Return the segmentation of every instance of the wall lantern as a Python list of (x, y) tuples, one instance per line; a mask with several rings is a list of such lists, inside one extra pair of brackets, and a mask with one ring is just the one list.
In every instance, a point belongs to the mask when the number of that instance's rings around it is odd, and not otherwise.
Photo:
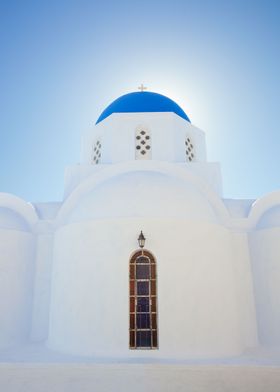
[(141, 232), (138, 238), (139, 247), (142, 248), (145, 246), (145, 241), (146, 239), (143, 234), (142, 229)]

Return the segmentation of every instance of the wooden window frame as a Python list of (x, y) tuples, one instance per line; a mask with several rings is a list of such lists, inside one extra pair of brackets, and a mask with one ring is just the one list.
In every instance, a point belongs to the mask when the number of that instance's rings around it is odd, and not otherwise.
[[(129, 341), (129, 349), (141, 349), (143, 350), (158, 349), (158, 326), (157, 303), (157, 284), (156, 261), (153, 255), (148, 250), (140, 250), (135, 252), (130, 259), (129, 266)], [(149, 276), (142, 279), (136, 278), (137, 265), (149, 265)], [(148, 346), (145, 341), (145, 345), (137, 344), (137, 332), (148, 332), (148, 342), (150, 339), (150, 343)], [(137, 294), (137, 282), (149, 282), (149, 287), (148, 294)], [(137, 311), (138, 298), (149, 298), (148, 305), (148, 311)], [(149, 327), (142, 328), (137, 325), (137, 315), (146, 315), (149, 322)], [(146, 261), (141, 263), (140, 257), (146, 258)]]

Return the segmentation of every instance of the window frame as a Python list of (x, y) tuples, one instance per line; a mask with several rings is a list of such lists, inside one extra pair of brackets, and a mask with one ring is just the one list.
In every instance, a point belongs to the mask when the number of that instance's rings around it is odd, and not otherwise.
[(92, 146), (91, 159), (91, 163), (94, 165), (96, 165), (100, 163), (102, 154), (102, 147), (101, 138), (99, 137), (95, 139), (95, 141)]
[(151, 131), (145, 126), (138, 126), (135, 131), (135, 160), (148, 160), (152, 159), (152, 142)]
[(196, 161), (196, 157), (195, 148), (192, 138), (193, 137), (188, 134), (185, 137), (185, 148), (186, 162), (191, 163)]
[[(158, 300), (157, 291), (157, 267), (155, 258), (148, 250), (138, 250), (130, 257), (129, 266), (129, 349), (136, 350), (153, 350), (159, 348), (158, 339), (158, 323), (157, 298)], [(149, 277), (139, 279), (136, 277), (137, 271), (137, 265), (149, 265)], [(137, 333), (141, 332), (144, 334), (149, 332), (150, 345), (137, 345)], [(137, 294), (137, 282), (146, 282), (149, 281), (149, 294)], [(144, 311), (139, 311), (137, 298), (149, 298), (148, 303), (149, 309)], [(146, 316), (150, 323), (149, 328), (142, 328), (137, 326), (137, 320), (141, 319), (140, 315)], [(148, 262), (139, 263), (140, 257), (144, 257)]]

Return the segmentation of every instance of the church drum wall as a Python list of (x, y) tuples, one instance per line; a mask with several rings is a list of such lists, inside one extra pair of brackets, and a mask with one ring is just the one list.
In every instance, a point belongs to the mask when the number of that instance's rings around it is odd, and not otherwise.
[(9, 230), (0, 228), (0, 252), (1, 256), (0, 261), (0, 348), (4, 348), (21, 343), (27, 340), (30, 331), (31, 309), (31, 303), (33, 280), (34, 244), (34, 239), (32, 234), (27, 232), (15, 230)]
[[(174, 219), (129, 219), (108, 219), (68, 224), (58, 229), (55, 236), (50, 322), (48, 345), (54, 349), (79, 355), (115, 357), (150, 357), (175, 358), (224, 356), (240, 354), (244, 347), (244, 334), (240, 322), (243, 310), (238, 309), (237, 294), (239, 280), (233, 267), (232, 237), (230, 232), (218, 224)], [(130, 256), (137, 248), (137, 238), (142, 229), (147, 239), (145, 247), (155, 255), (157, 262), (158, 284), (158, 318), (159, 350), (129, 350), (129, 314), (128, 267)], [(244, 309), (251, 307), (250, 299), (244, 297), (243, 302)]]

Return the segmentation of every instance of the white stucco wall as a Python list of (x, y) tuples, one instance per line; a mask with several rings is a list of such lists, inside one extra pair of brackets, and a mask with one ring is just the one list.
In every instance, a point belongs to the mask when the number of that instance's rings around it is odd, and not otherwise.
[[(111, 219), (71, 224), (60, 228), (56, 233), (54, 245), (54, 261), (50, 324), (49, 346), (57, 350), (84, 355), (131, 357), (140, 356), (178, 358), (182, 357), (235, 355), (241, 352), (245, 345), (244, 331), (240, 321), (242, 313), (237, 299), (238, 283), (235, 278), (231, 233), (219, 225), (175, 219)], [(128, 265), (130, 256), (137, 247), (137, 236), (142, 229), (147, 237), (147, 249), (153, 252), (157, 260), (158, 270), (158, 302), (159, 350), (128, 350)], [(243, 300), (243, 307), (248, 306), (248, 300), (246, 296)]]
[(34, 279), (34, 283), (32, 307), (32, 324), (30, 337), (32, 341), (39, 341), (46, 340), (48, 336), (49, 321), (50, 301), (51, 279), (51, 273), (53, 254), (53, 233), (39, 233), (36, 238), (36, 251), (35, 258)]
[(30, 330), (31, 311), (32, 299), (33, 279), (34, 257), (34, 239), (32, 233), (16, 230), (9, 230), (0, 228), (0, 255), (1, 253), (0, 262), (0, 348), (4, 348), (13, 345), (27, 341)]
[(190, 181), (183, 181), (168, 173), (160, 173), (156, 169), (153, 171), (143, 170), (121, 173), (104, 181), (97, 186), (93, 186), (91, 190), (82, 196), (75, 208), (69, 213), (66, 221), (70, 222), (103, 218), (124, 217), (130, 217), (135, 216), (151, 218), (152, 217), (175, 217), (202, 220), (216, 222), (217, 218), (211, 205), (205, 197)]
[(24, 218), (17, 212), (9, 208), (3, 207), (0, 206), (0, 228), (3, 228), (13, 230), (20, 230), (27, 231), (29, 230), (28, 225)]
[[(193, 205), (195, 211), (194, 216), (197, 218), (202, 215), (202, 210), (208, 209), (208, 213), (204, 214), (202, 219), (207, 219), (213, 215), (213, 210), (217, 219), (227, 224), (230, 217), (229, 213), (223, 202), (215, 190), (210, 186), (209, 182), (202, 177), (196, 171), (192, 171), (183, 164), (175, 164), (171, 162), (149, 161), (134, 161), (110, 165), (96, 165), (100, 168), (90, 175), (86, 169), (86, 175), (65, 200), (58, 213), (54, 225), (59, 226), (68, 221), (70, 216), (77, 205), (83, 206), (82, 199), (87, 198), (94, 188), (102, 187), (105, 183), (110, 181), (118, 187), (117, 177), (123, 182), (123, 177), (132, 178), (132, 182), (127, 181), (124, 188), (121, 193), (117, 195), (119, 199), (113, 193), (115, 189), (107, 189), (114, 202), (120, 204), (115, 212), (121, 217), (123, 213), (127, 216), (126, 207), (126, 203), (133, 203), (133, 198), (127, 196), (135, 192), (135, 197), (139, 198), (139, 189), (143, 189), (143, 193), (150, 191), (146, 188), (151, 186), (151, 190), (157, 189), (157, 178), (165, 177), (165, 181), (161, 182), (161, 188), (158, 192), (156, 200), (151, 198), (144, 203), (140, 201), (141, 206), (145, 207), (150, 206), (150, 212), (153, 212), (154, 205), (163, 217), (168, 212), (163, 208), (159, 207), (165, 203), (165, 195), (173, 193), (174, 199), (170, 198), (167, 200), (170, 206), (177, 209), (180, 216), (180, 208), (186, 209), (190, 209), (189, 204)], [(135, 186), (135, 180), (139, 174), (147, 173), (147, 187), (141, 182)], [(132, 213), (137, 216), (141, 216), (140, 204)], [(101, 209), (104, 209), (104, 203), (101, 197), (98, 202)], [(155, 181), (151, 184), (148, 181), (152, 176)], [(220, 179), (220, 175), (214, 176), (212, 178)], [(168, 189), (175, 184), (176, 189)], [(181, 192), (182, 188), (185, 195), (183, 198)], [(125, 206), (120, 210), (119, 206)], [(195, 200), (197, 196), (197, 203)], [(189, 195), (195, 196), (194, 198)]]
[(232, 243), (232, 249), (231, 251), (233, 259), (233, 276), (236, 282), (237, 292), (236, 291), (239, 314), (239, 320), (240, 330), (242, 334), (242, 343), (244, 347), (253, 347), (258, 344), (258, 340), (256, 316), (255, 303), (255, 296), (253, 284), (252, 270), (248, 240), (248, 234), (245, 232), (238, 232), (234, 231), (231, 233)]
[(280, 250), (280, 228), (274, 227), (255, 231), (249, 234), (251, 255), (255, 292), (259, 339), (261, 344), (274, 346), (280, 344), (280, 283), (280, 264), (279, 260)]
[[(220, 166), (218, 163), (213, 162), (209, 163), (201, 162), (193, 162), (190, 164), (184, 163), (180, 163), (172, 164), (175, 170), (178, 167), (190, 172), (194, 175), (201, 178), (202, 180), (206, 182), (209, 187), (220, 196), (222, 196), (222, 182)], [(86, 164), (84, 165), (78, 164), (75, 165), (67, 166), (65, 170), (65, 175), (64, 198), (66, 199), (75, 189), (78, 186), (85, 180), (93, 175), (98, 173), (111, 167), (113, 165), (107, 164), (102, 164), (94, 165)], [(126, 162), (127, 167), (133, 167), (136, 161)], [(145, 162), (145, 164), (151, 163), (155, 166), (155, 162)]]
[(171, 112), (169, 113), (114, 113), (90, 130), (84, 136), (82, 143), (82, 164), (90, 164), (92, 160), (92, 147), (96, 140), (100, 140), (102, 145), (101, 154), (101, 163), (115, 163), (135, 160), (135, 131), (140, 125), (149, 130), (151, 135), (151, 159), (154, 160), (174, 162), (186, 162), (185, 143), (186, 135), (190, 136), (195, 149), (195, 161), (202, 162), (206, 161), (206, 156), (205, 137), (204, 132), (191, 124), (177, 115)]
[(273, 206), (266, 211), (265, 212), (258, 221), (257, 224), (257, 229), (263, 229), (276, 227), (280, 227), (280, 204)]

